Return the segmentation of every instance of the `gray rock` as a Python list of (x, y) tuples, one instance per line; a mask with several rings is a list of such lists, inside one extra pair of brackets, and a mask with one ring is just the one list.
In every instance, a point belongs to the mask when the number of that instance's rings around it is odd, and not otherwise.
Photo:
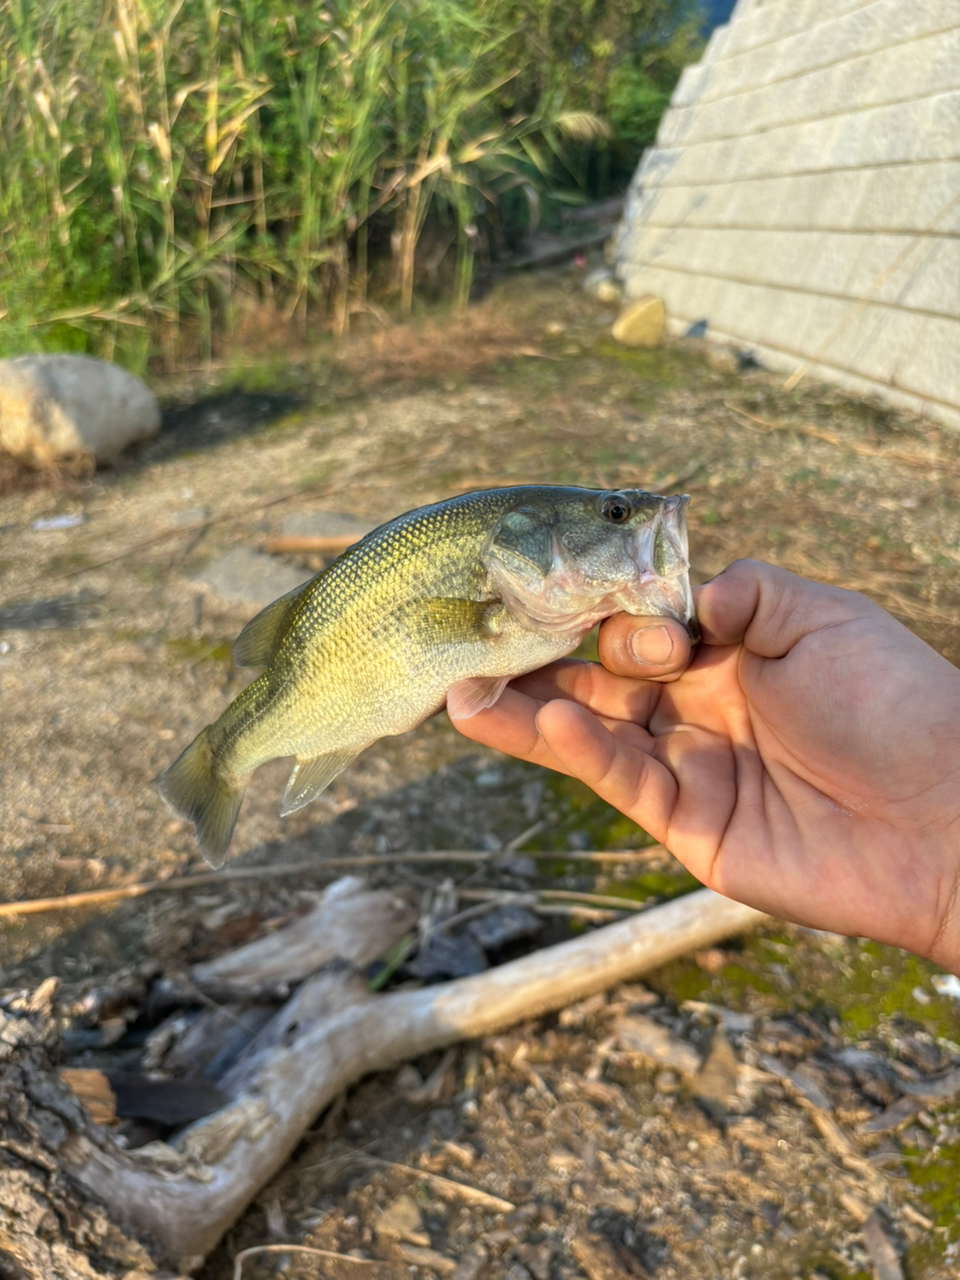
[(484, 971), (488, 966), (484, 953), (476, 942), (466, 933), (455, 937), (440, 933), (433, 933), (427, 943), (405, 967), (410, 973), (426, 982), (432, 982), (450, 978), (466, 977)]
[(736, 1093), (737, 1085), (737, 1059), (722, 1026), (718, 1026), (715, 1031), (710, 1050), (694, 1082), (694, 1096), (712, 1119), (719, 1122), (726, 1114), (729, 1103)]
[(107, 362), (77, 355), (39, 355), (0, 360), (0, 445), (13, 455), (43, 466), (65, 457), (92, 456), (98, 464), (112, 462), (129, 445), (154, 436), (160, 428), (160, 409), (152, 392), (133, 374)]
[(499, 949), (511, 942), (538, 934), (542, 927), (541, 919), (522, 906), (508, 905), (496, 909), (469, 924), (468, 931), (475, 941), (486, 951)]
[(655, 1063), (665, 1065), (688, 1077), (696, 1075), (701, 1065), (701, 1058), (693, 1046), (673, 1035), (666, 1027), (643, 1015), (630, 1015), (621, 1019), (616, 1029), (617, 1047), (623, 1051), (638, 1054)]
[(262, 608), (309, 579), (309, 575), (272, 557), (239, 546), (209, 566), (195, 580), (225, 600)]

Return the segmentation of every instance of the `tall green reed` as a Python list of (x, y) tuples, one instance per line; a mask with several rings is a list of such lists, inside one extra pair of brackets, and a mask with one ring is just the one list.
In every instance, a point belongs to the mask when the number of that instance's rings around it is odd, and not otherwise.
[(171, 367), (188, 354), (208, 357), (246, 304), (267, 305), (306, 333), (312, 324), (344, 331), (353, 312), (368, 305), (370, 229), (388, 227), (394, 251), (393, 285), (400, 310), (412, 309), (418, 244), (430, 217), (450, 224), (454, 257), (453, 300), (461, 306), (470, 293), (477, 216), (511, 185), (529, 185), (546, 171), (564, 133), (602, 130), (595, 116), (551, 110), (506, 116), (497, 97), (510, 77), (504, 33), (491, 30), (479, 0), (330, 0), (322, 6), (294, 6), (276, 0), (0, 0), (0, 350), (72, 346), (141, 364), (151, 352)]

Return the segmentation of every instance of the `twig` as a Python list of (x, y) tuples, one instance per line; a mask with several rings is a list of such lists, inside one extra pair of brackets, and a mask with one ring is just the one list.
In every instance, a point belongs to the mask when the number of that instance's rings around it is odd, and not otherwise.
[(501, 905), (497, 897), (492, 898), (480, 901), (473, 906), (465, 909), (437, 923), (433, 928), (434, 933), (444, 933), (489, 913)]
[(607, 909), (600, 909), (574, 904), (559, 903), (555, 904), (548, 904), (541, 902), (534, 902), (530, 907), (539, 915), (560, 917), (599, 924), (612, 923), (622, 919), (624, 913), (620, 911)]
[(348, 1262), (358, 1266), (370, 1268), (383, 1267), (390, 1264), (380, 1260), (359, 1259), (343, 1253), (326, 1250), (311, 1246), (292, 1244), (272, 1244), (248, 1247), (237, 1254), (234, 1260), (233, 1280), (242, 1280), (243, 1265), (246, 1259), (254, 1256), (268, 1253), (281, 1254), (297, 1253), (332, 1260)]
[(542, 820), (538, 820), (503, 845), (503, 852), (514, 852), (518, 850), (520, 846), (544, 829), (546, 823)]
[(708, 458), (699, 460), (694, 464), (678, 472), (672, 472), (656, 478), (653, 488), (657, 492), (662, 492), (673, 487), (684, 484), (705, 468), (713, 464), (714, 458)]
[(339, 554), (355, 544), (364, 535), (354, 533), (337, 535), (280, 535), (266, 539), (264, 546), (267, 552), (273, 554), (304, 553), (318, 553)]
[(613, 896), (568, 890), (538, 890), (529, 892), (491, 889), (472, 889), (460, 888), (457, 895), (467, 900), (482, 901), (496, 900), (502, 904), (533, 906), (551, 902), (576, 904), (620, 911), (643, 911), (653, 904), (649, 900), (641, 901)]
[(362, 1159), (391, 1169), (404, 1171), (428, 1182), (436, 1187), (441, 1196), (446, 1192), (466, 1202), (498, 1212), (512, 1212), (516, 1207), (513, 1203), (469, 1185), (412, 1166), (363, 1153)]
[[(312, 863), (279, 863), (266, 866), (236, 867), (120, 886), (15, 902), (0, 902), (0, 918), (70, 909), (141, 897), (155, 892), (189, 890), (197, 887), (243, 879), (269, 879), (309, 873), (322, 874), (325, 870), (408, 863), (495, 862), (505, 851), (473, 851), (452, 850), (376, 855), (337, 856)], [(617, 852), (578, 851), (571, 859), (594, 861), (646, 861), (651, 855), (664, 853), (662, 845), (646, 849)], [(529, 853), (523, 855), (539, 860), (568, 860), (566, 855), (541, 851)], [(629, 900), (615, 899), (619, 909), (632, 909)], [(546, 891), (561, 894), (565, 891)]]

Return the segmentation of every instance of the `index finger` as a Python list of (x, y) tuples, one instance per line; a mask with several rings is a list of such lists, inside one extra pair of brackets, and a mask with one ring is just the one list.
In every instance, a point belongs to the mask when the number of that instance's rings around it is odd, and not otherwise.
[(517, 678), (509, 686), (541, 704), (558, 699), (573, 701), (598, 715), (609, 719), (627, 721), (645, 728), (664, 694), (663, 685), (653, 681), (618, 675), (596, 662), (565, 659)]
[(617, 676), (595, 663), (567, 659), (524, 675), (512, 682), (493, 706), (464, 719), (451, 718), (451, 722), (464, 736), (516, 756), (566, 773), (538, 732), (537, 715), (545, 704), (559, 699), (574, 702), (606, 720), (633, 723), (641, 733), (645, 730), (664, 690), (660, 684)]

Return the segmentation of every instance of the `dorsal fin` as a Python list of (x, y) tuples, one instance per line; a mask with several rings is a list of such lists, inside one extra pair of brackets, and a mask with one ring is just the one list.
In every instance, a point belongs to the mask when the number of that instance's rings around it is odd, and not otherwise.
[(277, 640), (284, 623), (298, 602), (309, 583), (303, 583), (267, 606), (246, 624), (231, 647), (233, 660), (237, 666), (267, 666), (273, 656)]

